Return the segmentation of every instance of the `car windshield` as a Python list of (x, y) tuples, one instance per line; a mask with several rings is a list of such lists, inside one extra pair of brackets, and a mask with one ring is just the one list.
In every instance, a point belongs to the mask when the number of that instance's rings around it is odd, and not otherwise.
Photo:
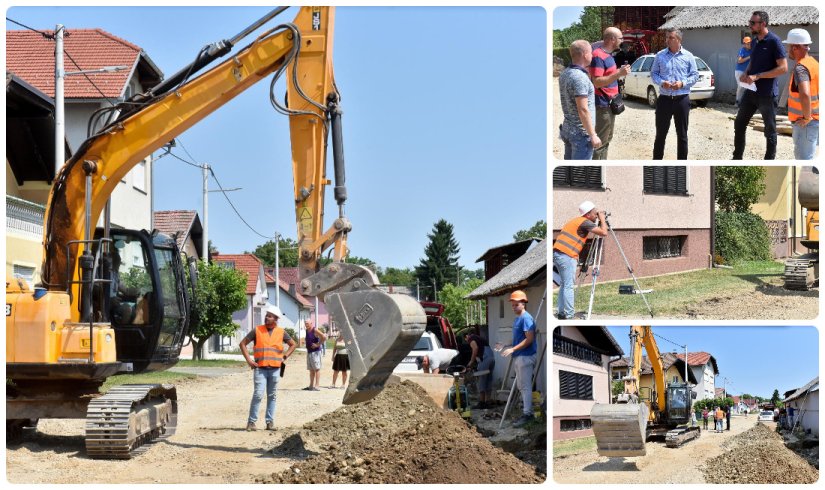
[(766, 416), (772, 416), (773, 414), (773, 412), (769, 411), (765, 411), (761, 412), (761, 415)]
[(422, 336), (418, 341), (413, 350), (416, 351), (428, 351), (433, 350), (431, 341), (428, 336)]
[(695, 58), (696, 63), (698, 72), (699, 71), (710, 71), (710, 69), (706, 63), (700, 58)]

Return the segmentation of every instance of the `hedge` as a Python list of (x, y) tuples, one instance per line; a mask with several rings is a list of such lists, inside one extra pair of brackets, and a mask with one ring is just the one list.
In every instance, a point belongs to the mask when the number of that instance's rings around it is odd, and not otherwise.
[(762, 218), (752, 213), (716, 212), (716, 226), (715, 239), (716, 255), (715, 259), (716, 263), (733, 265), (744, 261), (757, 260), (771, 260), (771, 244), (769, 231), (767, 226)]

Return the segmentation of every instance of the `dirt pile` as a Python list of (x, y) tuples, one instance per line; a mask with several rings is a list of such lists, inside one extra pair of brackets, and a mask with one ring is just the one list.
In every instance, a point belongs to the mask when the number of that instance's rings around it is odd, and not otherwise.
[(708, 461), (705, 471), (705, 480), (710, 483), (779, 484), (803, 484), (816, 482), (819, 478), (818, 471), (792, 451), (785, 447), (782, 437), (759, 422), (755, 427), (733, 438), (724, 445), (729, 450), (721, 455)]
[(301, 430), (273, 448), (271, 453), (277, 457), (302, 457), (307, 458), (283, 472), (257, 480), (262, 483), (540, 483), (546, 475), (539, 475), (533, 467), (491, 444), (456, 414), (439, 409), (418, 385), (408, 382), (386, 387), (379, 396), (365, 403), (342, 407), (303, 426)]

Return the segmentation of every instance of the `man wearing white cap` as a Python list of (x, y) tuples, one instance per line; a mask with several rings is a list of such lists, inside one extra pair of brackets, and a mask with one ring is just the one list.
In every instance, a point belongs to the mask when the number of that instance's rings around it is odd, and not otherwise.
[[(256, 430), (256, 423), (265, 388), (267, 396), (266, 421), (266, 430), (275, 430), (274, 421), (277, 391), (283, 364), (296, 348), (296, 343), (284, 329), (277, 326), (277, 320), (283, 315), (278, 307), (273, 305), (267, 305), (264, 321), (264, 325), (259, 325), (246, 336), (240, 343), (240, 349), (249, 366), (254, 370), (254, 390), (251, 402), (246, 430), (251, 431)], [(254, 360), (248, 354), (247, 345), (254, 341)], [(284, 353), (284, 344), (288, 344), (288, 349)]]
[[(579, 205), (579, 216), (569, 221), (562, 227), (553, 244), (553, 262), (558, 271), (560, 278), (560, 287), (558, 301), (557, 315), (559, 319), (572, 319), (575, 312), (574, 307), (574, 278), (580, 253), (591, 233), (600, 236), (607, 236), (608, 232), (604, 212), (596, 209), (595, 205), (588, 200)], [(599, 227), (594, 223), (599, 219)]]
[(818, 78), (819, 69), (818, 62), (808, 54), (812, 43), (810, 35), (805, 29), (796, 28), (790, 30), (786, 40), (781, 42), (788, 45), (788, 56), (795, 61), (796, 65), (789, 79), (788, 117), (793, 126), (794, 157), (798, 160), (811, 160), (815, 158), (818, 144), (819, 97), (818, 91), (819, 87)]

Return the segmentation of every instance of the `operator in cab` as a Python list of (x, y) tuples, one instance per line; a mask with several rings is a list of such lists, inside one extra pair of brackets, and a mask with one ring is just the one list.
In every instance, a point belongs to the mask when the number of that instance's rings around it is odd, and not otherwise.
[[(278, 318), (284, 316), (278, 307), (273, 305), (267, 305), (264, 325), (259, 325), (246, 336), (240, 343), (240, 349), (249, 366), (254, 370), (254, 389), (250, 407), (246, 431), (253, 431), (257, 429), (256, 423), (261, 402), (265, 389), (267, 395), (266, 420), (266, 430), (275, 430), (274, 421), (276, 404), (277, 390), (282, 371), (282, 365), (290, 356), (296, 348), (296, 343), (284, 329), (277, 326)], [(254, 360), (250, 356), (246, 345), (254, 341)], [(284, 344), (289, 348), (284, 353)]]

